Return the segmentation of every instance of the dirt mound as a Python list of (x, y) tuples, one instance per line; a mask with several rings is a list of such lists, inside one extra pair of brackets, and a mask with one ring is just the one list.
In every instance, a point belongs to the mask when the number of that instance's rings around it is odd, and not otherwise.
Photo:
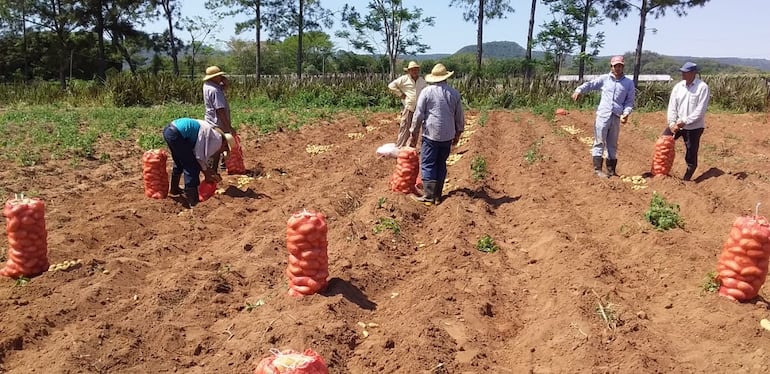
[[(706, 274), (712, 270), (734, 217), (748, 213), (770, 193), (770, 129), (765, 115), (709, 114), (695, 183), (682, 182), (683, 150), (679, 141), (672, 177), (646, 178), (643, 189), (618, 178), (602, 180), (592, 176), (588, 142), (593, 133), (593, 114), (573, 112), (552, 121), (524, 112), (469, 112), (468, 139), (454, 151), (442, 205), (427, 208), (387, 189), (396, 161), (377, 158), (375, 148), (395, 139), (397, 113), (374, 113), (365, 118), (341, 115), (329, 123), (266, 135), (243, 132), (244, 156), (254, 180), (227, 175), (222, 193), (188, 211), (177, 201), (144, 198), (141, 175), (141, 152), (135, 149), (110, 151), (110, 162), (83, 161), (76, 167), (64, 161), (24, 168), (5, 163), (0, 174), (5, 196), (22, 190), (46, 199), (51, 263), (82, 258), (83, 263), (69, 270), (46, 273), (21, 287), (6, 279), (0, 282), (0, 371), (11, 373), (49, 372), (66, 373), (147, 372), (248, 373), (274, 348), (312, 349), (321, 354), (333, 373), (706, 372), (768, 372), (770, 338), (758, 323), (769, 314), (765, 304), (735, 304), (701, 289)], [(299, 299), (287, 295), (285, 229), (288, 216), (306, 207), (328, 215), (330, 283), (325, 293)], [(649, 172), (654, 142), (664, 123), (664, 113), (637, 114), (621, 129), (618, 172), (628, 176)], [(643, 218), (654, 190), (680, 206), (686, 227), (666, 232), (655, 231)], [(482, 181), (473, 180), (471, 166), (475, 157), (484, 157), (489, 175)], [(485, 234), (493, 238), (500, 250), (485, 254), (474, 247)]]

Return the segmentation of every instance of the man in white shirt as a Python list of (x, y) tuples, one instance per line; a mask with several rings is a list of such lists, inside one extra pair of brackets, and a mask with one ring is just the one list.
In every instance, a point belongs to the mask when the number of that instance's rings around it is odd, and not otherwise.
[(413, 116), (417, 100), (421, 91), (427, 84), (420, 75), (420, 66), (414, 61), (410, 61), (407, 67), (404, 69), (407, 73), (390, 82), (388, 86), (389, 90), (394, 94), (401, 98), (403, 105), (399, 129), (396, 145), (400, 147), (408, 146), (415, 147), (417, 138), (414, 138), (414, 144), (408, 144), (410, 136), (410, 130)]
[(695, 76), (700, 70), (697, 64), (687, 61), (680, 69), (682, 81), (676, 84), (672, 90), (668, 106), (667, 115), (668, 127), (663, 131), (663, 135), (674, 135), (675, 139), (682, 138), (685, 144), (685, 161), (688, 167), (682, 179), (686, 181), (691, 180), (692, 176), (698, 165), (698, 154), (700, 139), (705, 127), (705, 116), (710, 99), (710, 93), (708, 85)]
[[(211, 66), (206, 69), (206, 74), (203, 79), (203, 94), (205, 110), (205, 114), (204, 119), (214, 125), (225, 133), (234, 135), (234, 130), (231, 125), (230, 110), (229, 105), (224, 92), (229, 83), (224, 73), (218, 66)], [(219, 159), (218, 155), (212, 158), (212, 167), (216, 169)], [(224, 161), (221, 166), (224, 168)]]

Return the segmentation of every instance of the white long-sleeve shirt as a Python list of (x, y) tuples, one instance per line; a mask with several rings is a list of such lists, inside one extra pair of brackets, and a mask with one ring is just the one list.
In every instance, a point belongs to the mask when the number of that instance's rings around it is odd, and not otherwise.
[(426, 83), (422, 77), (418, 77), (416, 81), (412, 79), (409, 74), (404, 74), (389, 83), (388, 87), (390, 91), (399, 96), (404, 93), (405, 97), (402, 102), (405, 108), (412, 112), (415, 112), (416, 103), (422, 89), (426, 87)]
[(676, 84), (672, 90), (668, 106), (667, 115), (667, 119), (668, 123), (675, 123), (681, 121), (684, 123), (683, 129), (689, 130), (701, 128), (705, 128), (705, 116), (710, 99), (710, 93), (708, 85), (701, 80), (696, 78), (688, 87), (685, 80), (683, 80)]

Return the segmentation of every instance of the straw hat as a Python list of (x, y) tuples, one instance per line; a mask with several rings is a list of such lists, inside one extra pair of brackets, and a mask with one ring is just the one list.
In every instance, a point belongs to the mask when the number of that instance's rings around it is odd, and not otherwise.
[(407, 67), (402, 70), (407, 71), (413, 68), (420, 68), (420, 65), (418, 64), (414, 61), (410, 61)]
[(433, 68), (430, 74), (425, 75), (425, 81), (429, 83), (435, 83), (440, 82), (445, 80), (453, 75), (454, 71), (447, 71), (445, 66), (441, 63), (437, 63)]
[(206, 74), (203, 79), (203, 81), (206, 81), (212, 78), (217, 76), (224, 75), (225, 73), (221, 71), (221, 69), (217, 66), (211, 66), (207, 68), (206, 69)]

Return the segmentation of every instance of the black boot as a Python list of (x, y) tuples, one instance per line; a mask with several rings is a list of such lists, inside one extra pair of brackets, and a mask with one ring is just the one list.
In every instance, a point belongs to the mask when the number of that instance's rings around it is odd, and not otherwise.
[(437, 181), (434, 198), (434, 203), (437, 205), (441, 203), (443, 191), (444, 183), (445, 181), (441, 180), (443, 181)]
[(193, 187), (189, 188), (187, 186), (184, 190), (185, 195), (188, 203), (190, 207), (194, 207), (195, 206), (200, 202), (199, 197), (198, 189), (197, 187)]
[(608, 177), (617, 176), (616, 169), (617, 163), (617, 159), (607, 159), (606, 161), (607, 171), (607, 175)]
[(181, 173), (180, 175), (176, 175), (172, 173), (171, 178), (169, 194), (171, 196), (178, 196), (182, 194), (183, 192), (179, 185), (181, 177)]
[(606, 178), (608, 176), (602, 171), (603, 163), (603, 157), (601, 156), (593, 156), (593, 161), (594, 171), (595, 175), (602, 178)]
[(694, 172), (697, 167), (697, 166), (688, 165), (687, 169), (682, 179), (685, 181), (690, 181)]
[(423, 181), (423, 190), (424, 188), (423, 196), (419, 197), (412, 195), (412, 199), (419, 202), (429, 206), (435, 204), (435, 193), (437, 185), (437, 181)]

